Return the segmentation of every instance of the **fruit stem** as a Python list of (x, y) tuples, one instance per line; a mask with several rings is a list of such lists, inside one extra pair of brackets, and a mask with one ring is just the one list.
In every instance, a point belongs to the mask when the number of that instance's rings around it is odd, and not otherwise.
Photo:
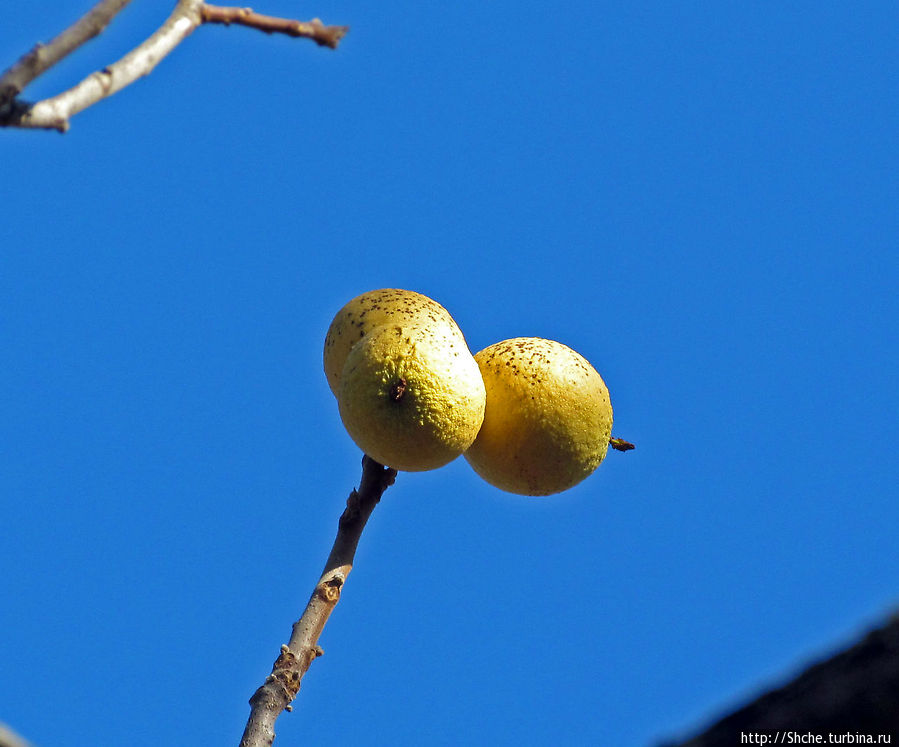
[(347, 500), (345, 509), (338, 522), (338, 531), (328, 560), (303, 614), (294, 624), (289, 644), (282, 646), (271, 673), (250, 700), (251, 712), (241, 743), (243, 747), (273, 744), (275, 720), (283, 710), (290, 710), (291, 703), (298, 693), (301, 681), (312, 661), (323, 653), (318, 644), (319, 637), (331, 613), (340, 599), (342, 588), (353, 566), (356, 549), (362, 532), (371, 514), (384, 492), (395, 480), (396, 470), (384, 466), (365, 455), (359, 490), (353, 490)]
[(635, 445), (623, 439), (619, 438), (610, 438), (609, 444), (613, 449), (624, 452), (635, 449)]

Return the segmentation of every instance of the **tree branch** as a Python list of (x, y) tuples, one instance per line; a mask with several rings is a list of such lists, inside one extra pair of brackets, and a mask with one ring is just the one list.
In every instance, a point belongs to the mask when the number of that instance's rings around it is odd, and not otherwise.
[(93, 73), (73, 87), (56, 96), (34, 103), (29, 103), (16, 98), (25, 86), (54, 64), (101, 31), (118, 11), (131, 0), (103, 0), (85, 16), (47, 45), (35, 47), (0, 77), (0, 126), (67, 131), (71, 117), (146, 75), (197, 27), (205, 23), (240, 24), (272, 33), (276, 32), (311, 39), (320, 45), (335, 48), (349, 28), (342, 26), (324, 26), (319, 19), (305, 22), (260, 15), (249, 9), (220, 7), (205, 4), (202, 0), (179, 0), (170, 16), (152, 36), (112, 65)]
[(275, 737), (274, 723), (283, 710), (289, 710), (300, 688), (300, 682), (314, 659), (323, 653), (318, 644), (319, 637), (331, 613), (339, 601), (343, 585), (352, 568), (355, 552), (362, 532), (371, 514), (384, 492), (395, 481), (396, 471), (382, 466), (366, 455), (363, 460), (363, 471), (359, 489), (353, 490), (347, 500), (346, 508), (340, 518), (336, 537), (324, 569), (301, 618), (294, 623), (289, 643), (282, 646), (271, 673), (250, 699), (251, 713), (239, 747), (262, 747), (271, 745)]
[(200, 24), (200, 8), (203, 0), (179, 0), (173, 12), (158, 30), (144, 42), (113, 64), (90, 75), (74, 87), (54, 97), (31, 104), (17, 103), (8, 120), (0, 123), (9, 126), (28, 128), (55, 129), (63, 133), (68, 129), (70, 117), (120, 90), (142, 76), (149, 74), (161, 60)]
[(119, 12), (128, 4), (131, 0), (102, 0), (81, 18), (58, 35), (46, 45), (38, 43), (0, 76), (0, 111), (21, 93), (27, 85), (82, 45), (102, 32)]
[(308, 23), (291, 19), (269, 16), (256, 13), (250, 8), (226, 7), (204, 4), (201, 13), (204, 22), (228, 25), (233, 23), (250, 27), (269, 33), (280, 33), (295, 37), (310, 38), (321, 46), (326, 46), (334, 49), (350, 28), (346, 26), (325, 26), (317, 17)]

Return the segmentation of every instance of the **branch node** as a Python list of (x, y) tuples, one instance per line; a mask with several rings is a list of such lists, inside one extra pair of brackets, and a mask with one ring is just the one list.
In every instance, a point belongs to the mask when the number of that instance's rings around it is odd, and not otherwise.
[(338, 572), (330, 578), (322, 580), (317, 587), (316, 592), (319, 597), (329, 604), (335, 605), (339, 600), (342, 587), (345, 581), (343, 574)]

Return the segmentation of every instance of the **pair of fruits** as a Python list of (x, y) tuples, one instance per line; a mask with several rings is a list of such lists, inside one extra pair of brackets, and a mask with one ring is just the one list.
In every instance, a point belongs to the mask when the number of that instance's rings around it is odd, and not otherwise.
[(516, 338), (493, 344), (472, 357), (459, 326), (440, 304), (421, 294), (396, 288), (366, 292), (350, 301), (337, 314), (328, 330), (324, 350), (324, 368), (330, 387), (337, 398), (342, 422), (357, 445), (374, 460), (399, 470), (418, 471), (439, 468), (463, 453), (476, 472), (489, 483), (506, 491), (527, 495), (547, 495), (565, 490), (589, 476), (605, 457), (611, 435), (612, 411), (608, 390), (599, 374), (583, 357), (561, 343), (538, 338)]

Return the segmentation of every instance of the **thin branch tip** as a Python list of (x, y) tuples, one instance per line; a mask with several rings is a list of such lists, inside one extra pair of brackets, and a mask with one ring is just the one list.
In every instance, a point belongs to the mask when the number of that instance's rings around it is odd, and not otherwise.
[(324, 25), (320, 19), (316, 18), (306, 22), (293, 19), (270, 16), (257, 13), (248, 7), (226, 7), (203, 3), (200, 9), (201, 23), (214, 23), (228, 26), (235, 24), (254, 28), (268, 34), (279, 33), (294, 37), (309, 38), (319, 45), (335, 49), (349, 30), (349, 26)]

